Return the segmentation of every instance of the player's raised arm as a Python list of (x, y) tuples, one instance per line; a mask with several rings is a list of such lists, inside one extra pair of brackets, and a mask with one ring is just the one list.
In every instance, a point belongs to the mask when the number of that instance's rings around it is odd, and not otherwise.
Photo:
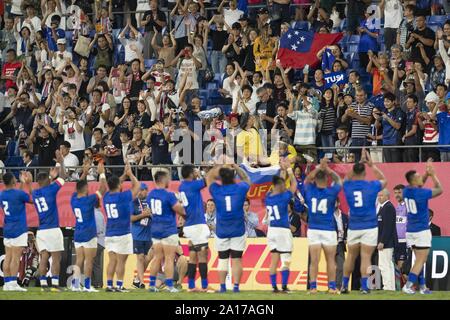
[(386, 188), (387, 182), (385, 176), (381, 170), (375, 166), (367, 150), (363, 149), (363, 152), (365, 156), (367, 165), (371, 168), (372, 168), (373, 171), (376, 179), (379, 180), (382, 186), (382, 189)]
[(326, 171), (331, 177), (334, 183), (338, 185), (342, 186), (342, 180), (338, 174), (330, 168), (327, 165)]
[(290, 191), (294, 194), (296, 193), (297, 189), (297, 181), (294, 174), (293, 170), (291, 166), (291, 162), (290, 159), (286, 158), (287, 159), (280, 159), (280, 166), (282, 169), (282, 170), (286, 172), (290, 180)]
[(434, 184), (434, 186), (432, 189), (432, 198), (434, 198), (442, 194), (443, 190), (440, 182), (436, 175), (434, 168), (432, 165), (431, 161), (429, 161), (428, 163), (427, 161), (427, 166), (426, 168), (427, 174), (432, 180)]
[(207, 174), (205, 179), (206, 181), (207, 186), (209, 189), (209, 186), (213, 184), (215, 181), (219, 171), (221, 167), (221, 165), (217, 165), (215, 166), (209, 170)]
[(97, 171), (99, 175), (99, 186), (98, 193), (102, 196), (105, 194), (108, 189), (106, 177), (105, 172), (104, 164), (100, 162), (99, 162), (97, 167)]
[(135, 199), (139, 191), (140, 186), (139, 182), (136, 177), (135, 177), (129, 164), (127, 163), (125, 167), (125, 172), (128, 177), (129, 177), (132, 183), (132, 187), (131, 189), (133, 199), (134, 197)]
[(310, 171), (306, 178), (304, 182), (305, 184), (309, 183), (313, 183), (315, 181), (315, 177), (318, 171), (327, 167), (327, 158), (323, 158), (320, 160), (320, 164), (313, 169), (315, 170)]
[(19, 178), (20, 182), (20, 189), (25, 191), (29, 193), (30, 194), (30, 198), (29, 203), (33, 203), (33, 201), (31, 195), (33, 190), (32, 187), (33, 178), (30, 172), (24, 171), (23, 170), (20, 174)]
[(232, 166), (235, 170), (237, 174), (242, 181), (248, 183), (246, 184), (251, 185), (251, 181), (249, 177), (245, 171), (236, 164), (233, 164)]
[(60, 177), (65, 180), (67, 177), (67, 175), (64, 164), (64, 158), (59, 150), (56, 150), (55, 152), (55, 156), (57, 165), (59, 168), (59, 177)]
[(172, 209), (179, 215), (183, 217), (187, 216), (186, 215), (185, 209), (181, 203), (179, 202), (178, 202), (174, 205), (173, 205)]

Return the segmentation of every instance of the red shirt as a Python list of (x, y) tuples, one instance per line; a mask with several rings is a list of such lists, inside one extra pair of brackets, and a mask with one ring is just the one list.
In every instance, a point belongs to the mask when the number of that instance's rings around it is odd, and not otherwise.
[[(4, 76), (14, 76), (16, 70), (20, 69), (21, 68), (21, 64), (20, 62), (16, 62), (10, 63), (6, 62), (3, 67), (2, 74)], [(6, 90), (7, 90), (11, 87), (16, 86), (16, 85), (15, 81), (8, 79), (6, 81)]]

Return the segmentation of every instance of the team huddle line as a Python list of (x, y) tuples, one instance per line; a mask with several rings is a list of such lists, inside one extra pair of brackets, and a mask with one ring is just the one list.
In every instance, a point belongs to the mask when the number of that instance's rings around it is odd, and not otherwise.
[[(226, 281), (232, 259), (233, 292), (238, 292), (242, 273), (242, 257), (246, 243), (244, 204), (251, 180), (237, 164), (215, 166), (203, 175), (193, 165), (184, 165), (181, 170), (182, 180), (177, 193), (168, 191), (170, 177), (167, 171), (158, 171), (154, 176), (155, 188), (149, 191), (147, 186), (139, 182), (127, 163), (123, 175), (106, 177), (104, 166), (100, 162), (98, 169), (100, 183), (96, 193), (89, 194), (87, 180), (81, 180), (76, 183), (76, 190), (71, 199), (71, 205), (76, 221), (74, 240), (76, 252), (76, 265), (71, 286), (71, 291), (98, 292), (91, 285), (93, 263), (97, 249), (97, 234), (95, 211), (102, 203), (107, 217), (105, 243), (109, 259), (107, 267), (107, 292), (127, 292), (123, 282), (128, 255), (139, 252), (145, 256), (138, 269), (141, 282), (138, 287), (144, 288), (142, 277), (148, 266), (150, 271), (149, 292), (159, 292), (162, 282), (170, 293), (180, 292), (174, 283), (180, 247), (176, 216), (182, 216), (185, 220), (183, 231), (189, 242), (189, 257), (187, 266), (188, 292), (227, 292)], [(289, 220), (289, 204), (295, 197), (307, 208), (309, 256), (309, 289), (311, 294), (317, 293), (317, 280), (320, 255), (323, 249), (327, 265), (328, 289), (329, 294), (348, 293), (349, 278), (353, 271), (357, 257), (361, 255), (361, 293), (369, 294), (368, 279), (372, 255), (378, 244), (378, 226), (376, 202), (382, 200), (387, 183), (386, 177), (373, 163), (368, 152), (363, 149), (361, 162), (355, 164), (343, 181), (329, 166), (326, 157), (306, 176), (304, 197), (297, 191), (297, 183), (290, 159), (280, 159), (280, 176), (273, 176), (271, 189), (265, 197), (266, 212), (263, 223), (268, 225), (267, 242), (271, 252), (270, 276), (273, 292), (289, 293), (288, 285), (293, 241)], [(58, 219), (57, 195), (64, 183), (62, 167), (56, 167), (47, 172), (38, 173), (36, 180), (39, 188), (32, 190), (32, 174), (25, 172), (20, 173), (20, 189), (16, 188), (17, 181), (13, 173), (5, 173), (2, 178), (6, 188), (0, 193), (0, 205), (4, 214), (4, 242), (6, 253), (4, 264), (4, 291), (28, 291), (17, 283), (17, 277), (21, 254), (28, 241), (25, 204), (33, 203), (40, 219), (35, 241), (40, 255), (39, 271), (41, 288), (45, 291), (61, 291), (59, 281), (61, 253), (64, 249), (63, 238)], [(428, 200), (442, 194), (442, 188), (430, 160), (423, 175), (409, 170), (405, 175), (408, 184), (403, 192), (407, 210), (406, 238), (416, 257), (402, 292), (414, 295), (416, 282), (421, 294), (431, 293), (425, 285), (424, 267), (431, 245), (431, 235), (428, 222)], [(342, 287), (336, 287), (336, 249), (338, 242), (334, 214), (337, 198), (342, 188), (349, 206), (349, 221)], [(215, 248), (220, 259), (218, 264), (220, 287), (217, 291), (208, 285), (208, 241), (211, 232), (205, 220), (201, 190), (208, 188), (216, 207)], [(122, 183), (129, 178), (132, 184), (130, 190), (122, 191)], [(366, 180), (367, 167), (373, 171), (376, 180)], [(201, 277), (201, 289), (195, 286), (197, 267)], [(423, 187), (428, 177), (433, 181), (433, 189)], [(281, 290), (278, 289), (277, 271), (281, 272)], [(52, 273), (51, 286), (47, 283), (47, 271)], [(81, 269), (84, 275), (84, 282), (81, 286)], [(156, 278), (161, 273), (165, 274), (163, 280)], [(50, 271), (48, 266), (50, 256), (52, 260)]]

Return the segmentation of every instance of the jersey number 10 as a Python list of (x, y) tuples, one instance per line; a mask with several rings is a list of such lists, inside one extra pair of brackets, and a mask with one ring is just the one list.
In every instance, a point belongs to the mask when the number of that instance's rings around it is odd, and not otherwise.
[(416, 214), (418, 213), (417, 208), (416, 201), (413, 199), (411, 199), (405, 198), (405, 203), (407, 208), (407, 212), (411, 213), (412, 214)]

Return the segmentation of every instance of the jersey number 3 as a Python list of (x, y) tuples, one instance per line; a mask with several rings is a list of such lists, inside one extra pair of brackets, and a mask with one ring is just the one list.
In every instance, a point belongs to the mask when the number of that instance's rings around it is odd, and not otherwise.
[(353, 192), (354, 198), (354, 207), (363, 207), (363, 201), (362, 192), (360, 191), (355, 191)]

